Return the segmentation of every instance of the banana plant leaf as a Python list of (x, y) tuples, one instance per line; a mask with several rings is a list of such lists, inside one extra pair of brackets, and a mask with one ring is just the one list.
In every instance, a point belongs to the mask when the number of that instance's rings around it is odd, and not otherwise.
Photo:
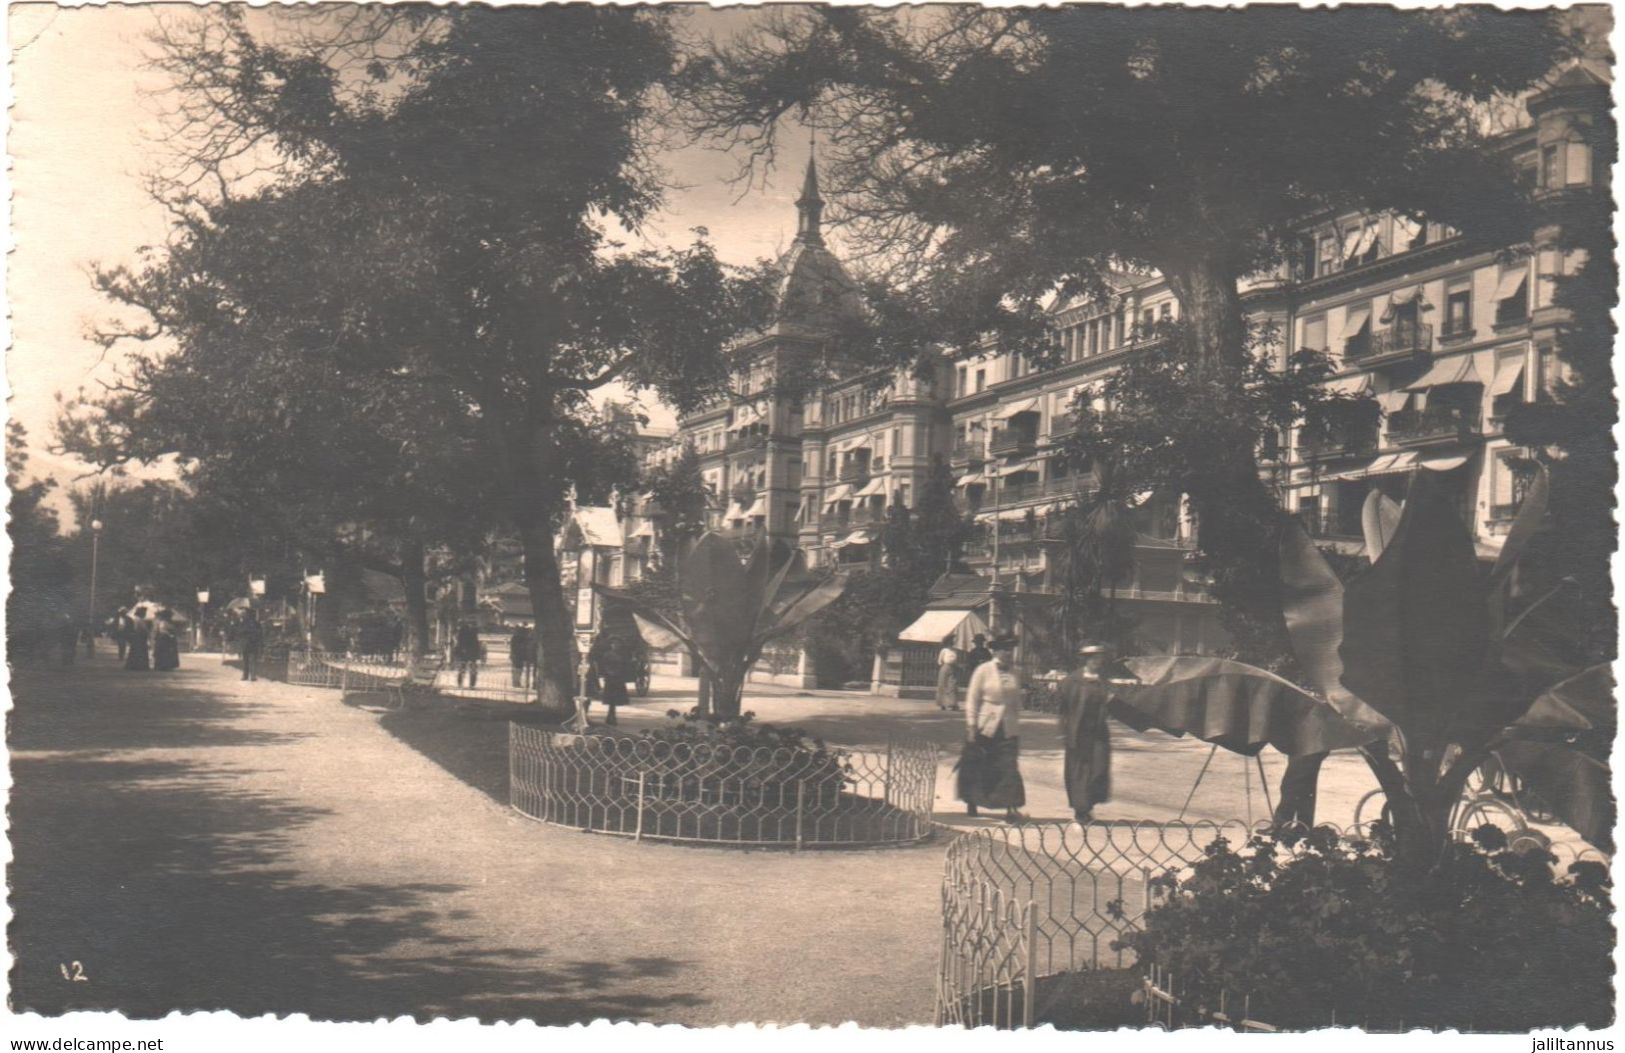
[(1430, 742), (1471, 741), (1476, 734), (1497, 731), (1519, 715), (1490, 697), (1484, 688), (1489, 641), (1487, 598), (1471, 537), (1431, 472), (1415, 474), (1396, 533), (1371, 569), (1350, 582), (1344, 592), (1343, 638), (1339, 651), (1343, 666), (1341, 681), (1356, 697), (1410, 734)]
[(1509, 603), (1513, 603), (1515, 586), (1514, 576), (1520, 558), (1530, 541), (1543, 527), (1549, 500), (1549, 477), (1545, 468), (1541, 467), (1530, 484), (1490, 573), (1489, 582), (1489, 613), (1491, 633), (1497, 640), (1511, 630), (1507, 625)]
[(1615, 696), (1615, 683), (1611, 666), (1605, 663), (1593, 666), (1557, 684), (1537, 697), (1529, 709), (1514, 725), (1516, 729), (1567, 733), (1594, 733), (1612, 740), (1617, 728), (1617, 704)]
[(1129, 658), (1124, 662), (1141, 683), (1122, 689), (1110, 713), (1138, 731), (1153, 727), (1174, 735), (1190, 735), (1237, 753), (1254, 756), (1267, 744), (1292, 757), (1361, 746), (1381, 736), (1385, 731), (1357, 725), (1342, 718), (1329, 704), (1271, 672), (1233, 660), (1195, 656)]
[(1368, 494), (1362, 509), (1362, 529), (1365, 541), (1367, 559), (1374, 564), (1392, 539), (1402, 514), (1402, 506), (1377, 490), (1373, 490)]
[(1296, 519), (1288, 519), (1283, 526), (1280, 557), (1283, 612), (1297, 662), (1311, 683), (1346, 720), (1362, 726), (1386, 729), (1389, 723), (1342, 684), (1343, 664), (1339, 649), (1343, 636), (1344, 587)]
[[(1582, 751), (1553, 743), (1514, 741), (1503, 745), (1495, 753), (1502, 767), (1517, 777), (1526, 793), (1532, 793), (1538, 802), (1592, 845), (1612, 854), (1616, 807), (1610, 788), (1611, 774), (1608, 765)], [(1526, 809), (1537, 803), (1533, 800), (1521, 800)]]

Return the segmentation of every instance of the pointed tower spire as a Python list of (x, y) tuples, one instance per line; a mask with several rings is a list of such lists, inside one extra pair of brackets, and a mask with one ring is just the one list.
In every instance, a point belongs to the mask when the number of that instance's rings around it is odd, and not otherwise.
[(799, 215), (797, 241), (810, 244), (822, 245), (821, 224), (821, 215), (824, 203), (819, 191), (815, 160), (810, 154), (801, 193), (796, 202)]

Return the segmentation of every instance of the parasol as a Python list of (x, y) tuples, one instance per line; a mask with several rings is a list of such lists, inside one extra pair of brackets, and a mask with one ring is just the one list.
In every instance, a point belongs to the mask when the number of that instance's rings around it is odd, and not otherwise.
[(228, 612), (233, 612), (244, 611), (252, 609), (252, 601), (246, 597), (237, 597), (227, 603), (224, 609)]
[(1177, 736), (1188, 734), (1242, 755), (1256, 755), (1266, 744), (1289, 756), (1303, 756), (1365, 745), (1384, 735), (1381, 729), (1363, 728), (1344, 719), (1327, 703), (1294, 684), (1263, 669), (1228, 659), (1196, 656), (1151, 656), (1126, 659), (1125, 664), (1141, 680), (1138, 686), (1122, 690), (1111, 716), (1138, 730), (1155, 728)]

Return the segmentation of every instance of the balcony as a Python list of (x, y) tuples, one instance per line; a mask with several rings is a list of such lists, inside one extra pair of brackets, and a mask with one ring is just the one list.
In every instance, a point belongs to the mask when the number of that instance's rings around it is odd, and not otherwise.
[(865, 461), (854, 461), (841, 465), (838, 475), (839, 483), (864, 484), (870, 479), (870, 465)]
[(734, 436), (729, 438), (725, 446), (726, 452), (730, 454), (765, 448), (769, 437), (765, 434), (753, 434), (745, 436)]
[(982, 464), (985, 460), (985, 452), (981, 443), (961, 442), (954, 446), (950, 454), (950, 464), (956, 467), (965, 467)]
[(1049, 437), (1052, 443), (1063, 441), (1076, 434), (1081, 423), (1078, 413), (1067, 413), (1053, 418), (1050, 426)]
[(1359, 430), (1336, 429), (1325, 433), (1306, 434), (1301, 437), (1299, 443), (1299, 454), (1303, 461), (1317, 461), (1359, 456), (1374, 452), (1377, 446), (1378, 432), (1373, 425)]
[(1034, 454), (1036, 447), (1036, 435), (1031, 431), (1014, 428), (994, 429), (989, 446), (989, 453), (994, 456), (1021, 456)]
[(1475, 411), (1442, 405), (1421, 410), (1403, 410), (1389, 416), (1387, 433), (1388, 443), (1393, 446), (1415, 446), (1442, 443), (1458, 443), (1472, 441), (1478, 437), (1478, 417)]
[(884, 524), (887, 519), (887, 511), (883, 508), (876, 509), (867, 506), (863, 506), (851, 511), (851, 526), (871, 526)]
[(1368, 367), (1407, 362), (1418, 356), (1430, 353), (1433, 341), (1432, 325), (1427, 324), (1406, 324), (1375, 331), (1363, 337), (1350, 339), (1345, 346), (1344, 356), (1346, 360)]

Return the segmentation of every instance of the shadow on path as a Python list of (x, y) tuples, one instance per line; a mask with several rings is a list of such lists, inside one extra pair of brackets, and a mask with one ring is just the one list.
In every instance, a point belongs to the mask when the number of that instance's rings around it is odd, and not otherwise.
[[(544, 947), (515, 947), (458, 936), (468, 912), (458, 909), (461, 884), (390, 881), (334, 885), (295, 868), (307, 829), (333, 813), (253, 788), (255, 767), (118, 753), (122, 747), (180, 749), (281, 744), (302, 736), (250, 733), (231, 722), (261, 707), (177, 683), (159, 692), (142, 691), (78, 709), (30, 712), (46, 702), (25, 696), (8, 730), (37, 754), (12, 758), (10, 902), (11, 1009), (53, 1015), (75, 1010), (119, 1010), (134, 1018), (156, 1018), (175, 1010), (230, 1010), (243, 1015), (299, 1013), (335, 1020), (447, 1016), (560, 1024), (595, 1019), (669, 1019), (674, 1007), (701, 1005), (705, 1000), (672, 987), (688, 963), (662, 956), (590, 962), (551, 957)], [(73, 983), (62, 973), (78, 961), (87, 980)], [(251, 753), (279, 767), (284, 755)]]

